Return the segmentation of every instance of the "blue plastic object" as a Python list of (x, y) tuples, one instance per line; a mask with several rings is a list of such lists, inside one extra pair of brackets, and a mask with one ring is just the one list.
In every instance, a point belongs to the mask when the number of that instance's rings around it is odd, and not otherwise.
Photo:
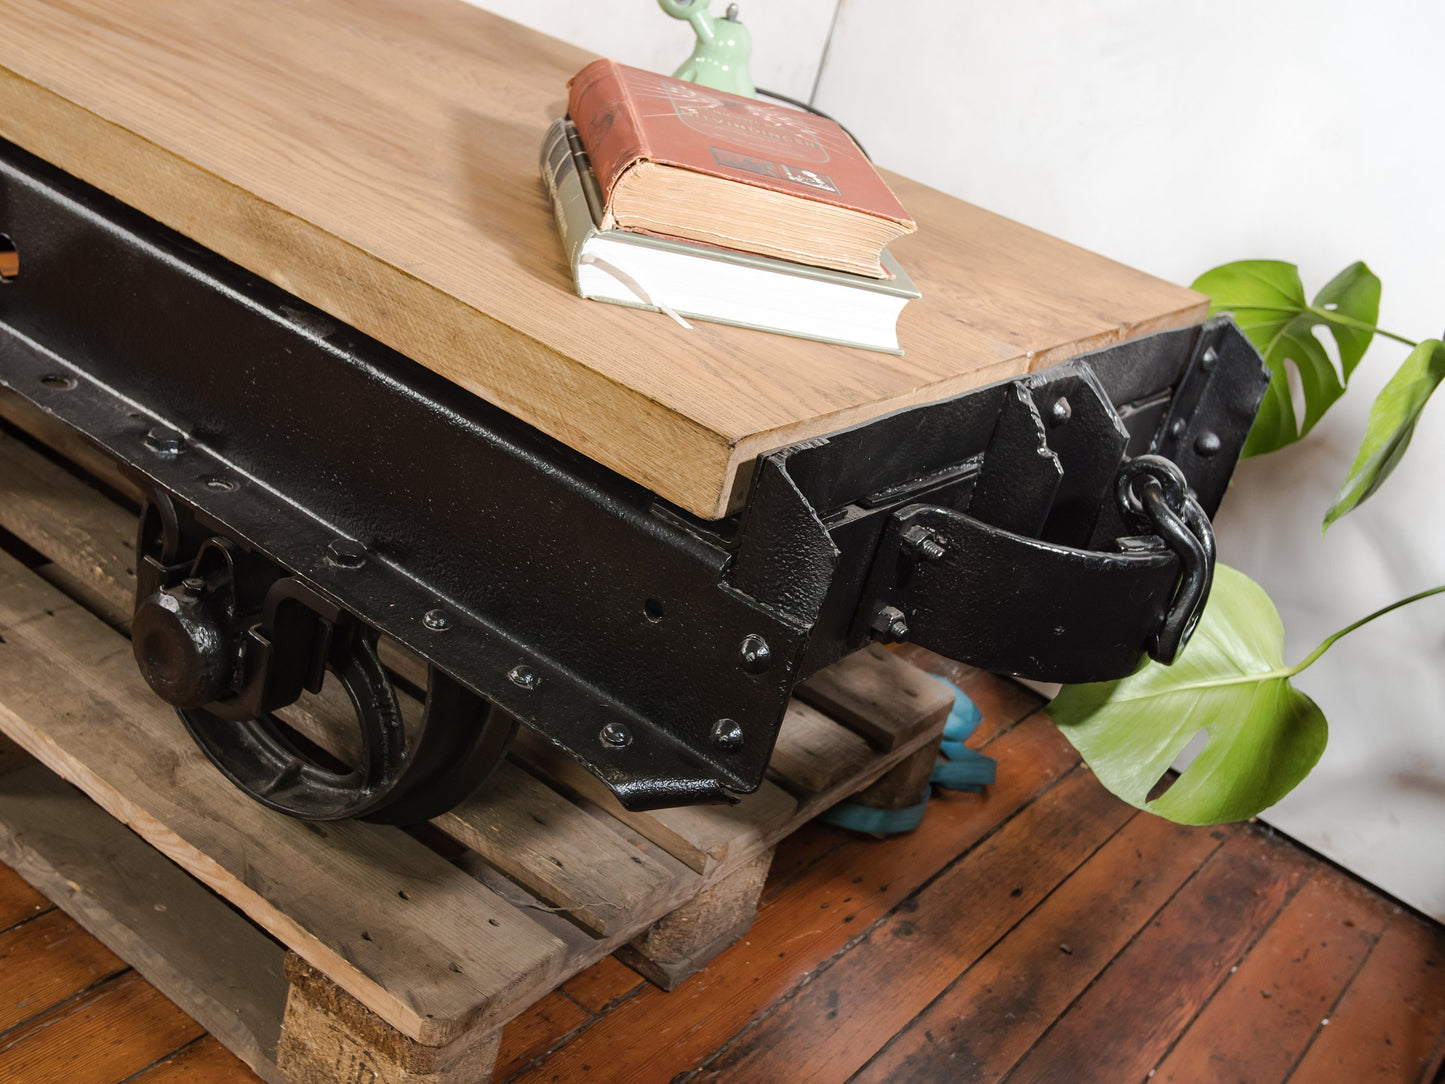
[[(996, 761), (966, 746), (964, 742), (977, 728), (982, 719), (982, 712), (959, 687), (943, 678), (937, 678), (954, 692), (953, 708), (944, 726), (940, 752), (943, 757), (934, 768), (930, 782), (945, 789), (977, 792), (996, 780)], [(846, 801), (839, 803), (819, 816), (822, 821), (842, 828), (874, 835), (892, 835), (912, 831), (921, 823), (931, 795), (926, 794), (917, 805), (900, 809), (881, 809)]]

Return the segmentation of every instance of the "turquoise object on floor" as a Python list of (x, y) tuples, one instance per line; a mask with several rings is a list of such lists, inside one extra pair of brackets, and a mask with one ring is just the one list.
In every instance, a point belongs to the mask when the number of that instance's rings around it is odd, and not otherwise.
[[(954, 692), (953, 708), (944, 726), (940, 752), (943, 758), (934, 768), (930, 783), (947, 789), (977, 792), (996, 781), (996, 760), (967, 747), (964, 743), (976, 730), (982, 719), (982, 712), (956, 684), (936, 677)], [(899, 809), (880, 809), (846, 801), (839, 803), (819, 816), (823, 822), (851, 830), (874, 835), (900, 834), (914, 829), (921, 823), (931, 795), (926, 795), (916, 806)]]

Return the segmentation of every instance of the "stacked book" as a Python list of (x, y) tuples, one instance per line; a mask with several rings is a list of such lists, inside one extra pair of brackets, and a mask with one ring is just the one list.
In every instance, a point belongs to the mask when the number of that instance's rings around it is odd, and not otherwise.
[(916, 228), (862, 152), (835, 122), (603, 60), (585, 67), (570, 83), (569, 117), (554, 121), (542, 146), (541, 169), (581, 297), (706, 320), (901, 354), (895, 326), (905, 304), (920, 294), (887, 250), (888, 243)]

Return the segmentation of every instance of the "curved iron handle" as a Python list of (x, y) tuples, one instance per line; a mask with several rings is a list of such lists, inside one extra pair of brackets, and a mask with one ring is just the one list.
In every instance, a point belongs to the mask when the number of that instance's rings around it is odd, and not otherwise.
[(1174, 595), (1159, 627), (1147, 646), (1151, 658), (1166, 665), (1172, 664), (1197, 627), (1212, 586), (1216, 549), (1212, 526), (1176, 464), (1158, 455), (1143, 455), (1129, 461), (1119, 472), (1116, 493), (1125, 517), (1140, 528), (1158, 536), (1180, 561), (1180, 574)]

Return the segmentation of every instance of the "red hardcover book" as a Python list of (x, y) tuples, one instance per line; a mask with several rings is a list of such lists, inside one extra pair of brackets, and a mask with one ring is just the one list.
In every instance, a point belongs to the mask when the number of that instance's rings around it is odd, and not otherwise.
[(569, 111), (604, 193), (604, 229), (615, 227), (662, 234), (880, 278), (887, 276), (879, 260), (884, 246), (917, 228), (876, 170), (839, 125), (822, 117), (712, 89), (603, 59), (588, 65), (569, 82)]

